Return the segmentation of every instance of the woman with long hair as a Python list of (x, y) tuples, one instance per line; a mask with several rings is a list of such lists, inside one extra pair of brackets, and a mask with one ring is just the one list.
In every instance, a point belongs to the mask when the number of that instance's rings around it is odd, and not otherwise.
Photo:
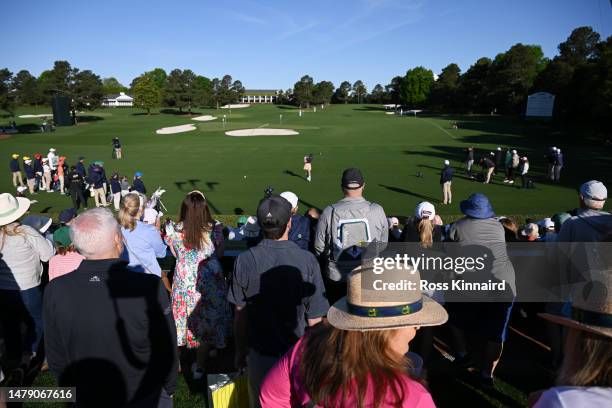
[(165, 257), (167, 252), (167, 247), (163, 241), (159, 232), (155, 227), (141, 221), (144, 209), (145, 197), (135, 193), (125, 195), (118, 216), (118, 220), (121, 227), (124, 246), (124, 250), (121, 257), (129, 261), (128, 268), (138, 272), (142, 272), (156, 275), (161, 278), (162, 276), (162, 271), (157, 259)]
[[(6, 351), (12, 357), (17, 357), (16, 353), (21, 353), (22, 362), (27, 365), (36, 354), (43, 334), (41, 278), (43, 267), (41, 263), (49, 260), (53, 254), (53, 245), (32, 227), (20, 224), (18, 220), (25, 214), (31, 204), (29, 198), (15, 197), (8, 193), (1, 193), (0, 198), (0, 266), (0, 326), (4, 327), (5, 333), (9, 338), (5, 343), (12, 349)], [(22, 336), (22, 326), (26, 326), (26, 334)], [(16, 351), (15, 347), (22, 347)]]
[[(348, 295), (337, 302), (330, 309), (328, 315), (329, 324), (322, 323), (312, 329), (278, 362), (265, 379), (260, 395), (260, 402), (263, 408), (320, 406), (325, 407), (435, 407), (431, 397), (421, 382), (412, 375), (413, 364), (406, 355), (410, 344), (420, 326), (442, 325), (448, 318), (446, 311), (436, 302), (422, 294), (418, 289), (399, 292), (403, 298), (395, 302), (371, 299), (364, 301), (361, 296), (361, 284), (376, 277), (371, 266), (357, 268), (348, 278)], [(406, 278), (413, 282), (415, 288), (419, 288), (420, 275), (416, 270), (414, 274), (406, 274)], [(385, 273), (402, 273), (396, 270)]]
[(198, 357), (192, 368), (194, 378), (199, 379), (203, 374), (203, 368), (206, 358), (213, 350), (225, 348), (230, 326), (230, 309), (227, 300), (227, 285), (219, 258), (223, 255), (223, 226), (212, 218), (205, 196), (199, 191), (192, 191), (186, 196), (181, 205), (179, 223), (167, 222), (166, 227), (166, 239), (177, 259), (172, 288), (172, 305), (177, 331), (177, 340), (179, 347), (198, 350)]
[(443, 230), (442, 226), (434, 224), (434, 220), (436, 213), (434, 205), (425, 201), (418, 204), (415, 210), (414, 216), (407, 219), (404, 229), (400, 238), (400, 241), (405, 242), (420, 242), (423, 248), (431, 248), (434, 242), (438, 242), (442, 241), (443, 234)]
[(537, 397), (536, 408), (586, 407), (609, 406), (612, 398), (612, 275), (609, 270), (593, 271), (590, 281), (584, 284), (576, 284), (572, 291), (572, 303), (571, 317), (547, 313), (540, 314), (540, 316), (551, 322), (559, 324), (568, 329), (565, 345), (563, 362), (557, 376), (557, 385), (543, 392), (530, 396), (531, 403)]

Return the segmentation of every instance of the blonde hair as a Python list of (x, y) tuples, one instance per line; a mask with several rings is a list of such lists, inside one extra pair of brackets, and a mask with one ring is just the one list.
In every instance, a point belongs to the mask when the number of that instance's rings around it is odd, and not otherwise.
[(557, 378), (557, 384), (564, 386), (579, 386), (584, 387), (589, 386), (612, 387), (612, 341), (608, 338), (576, 329), (573, 328), (568, 331), (565, 348), (565, 357)]
[(12, 224), (8, 224), (0, 227), (0, 232), (2, 236), (0, 243), (0, 254), (4, 246), (6, 236), (10, 236), (25, 235), (25, 232), (20, 228), (21, 224), (14, 225), (12, 229), (7, 228)]
[(423, 217), (418, 221), (417, 228), (420, 238), (420, 243), (423, 248), (430, 248), (433, 243), (433, 233), (434, 225), (430, 219), (426, 217)]
[(131, 231), (135, 229), (138, 218), (141, 208), (141, 198), (139, 194), (131, 193), (126, 195), (123, 199), (123, 203), (118, 215), (118, 219), (119, 223), (122, 227), (130, 230)]

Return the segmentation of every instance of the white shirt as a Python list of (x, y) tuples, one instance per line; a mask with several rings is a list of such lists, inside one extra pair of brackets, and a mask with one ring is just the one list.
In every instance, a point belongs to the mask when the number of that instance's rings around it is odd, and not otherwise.
[(586, 407), (602, 407), (609, 406), (612, 399), (612, 388), (602, 387), (553, 387), (543, 393), (534, 406), (534, 408), (563, 408)]
[(39, 285), (43, 269), (41, 262), (47, 262), (54, 254), (53, 245), (36, 230), (28, 226), (14, 223), (6, 227), (11, 231), (17, 228), (17, 233), (14, 235), (7, 235), (3, 237), (0, 232), (0, 243), (4, 238), (4, 244), (0, 251), (3, 262), (0, 262), (0, 289), (17, 290), (25, 290), (30, 289)]
[(47, 164), (43, 164), (43, 172), (46, 173), (50, 173), (51, 171), (51, 169), (49, 165)]
[(56, 154), (52, 152), (49, 152), (47, 156), (49, 165), (52, 170), (56, 170), (58, 163), (58, 159)]

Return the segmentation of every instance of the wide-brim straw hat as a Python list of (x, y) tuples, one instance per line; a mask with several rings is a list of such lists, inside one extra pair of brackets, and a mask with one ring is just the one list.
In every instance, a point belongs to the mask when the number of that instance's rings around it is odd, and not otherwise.
[[(363, 331), (384, 330), (418, 326), (435, 326), (444, 324), (448, 319), (448, 315), (445, 309), (437, 302), (421, 293), (420, 288), (420, 273), (415, 270), (386, 270), (381, 274), (375, 274), (371, 263), (367, 262), (351, 272), (347, 279), (347, 296), (336, 302), (329, 310), (327, 317), (330, 324), (338, 329), (354, 331)], [(376, 279), (388, 282), (402, 280), (413, 282), (415, 289), (411, 290), (391, 291), (379, 291), (368, 285)]]
[(599, 271), (591, 271), (589, 281), (574, 284), (572, 290), (572, 308), (571, 317), (567, 317), (548, 313), (540, 313), (539, 316), (547, 320), (572, 328), (599, 335), (612, 339), (612, 273), (609, 269)]
[(30, 201), (28, 198), (20, 197), (15, 197), (9, 193), (2, 193), (0, 196), (0, 226), (7, 225), (17, 220), (26, 213), (30, 206)]

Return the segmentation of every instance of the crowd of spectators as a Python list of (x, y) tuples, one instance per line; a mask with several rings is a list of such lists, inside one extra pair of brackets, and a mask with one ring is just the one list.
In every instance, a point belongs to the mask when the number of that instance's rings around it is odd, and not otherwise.
[[(78, 207), (62, 211), (57, 227), (40, 215), (25, 217), (31, 200), (6, 193), (0, 195), (0, 336), (6, 346), (0, 357), (0, 377), (10, 381), (44, 361), (61, 386), (76, 386), (78, 403), (84, 406), (172, 406), (179, 370), (199, 381), (206, 373), (208, 361), (221, 351), (233, 347), (236, 369), (247, 368), (251, 406), (277, 407), (294, 406), (435, 406), (427, 387), (427, 366), (432, 347), (432, 327), (447, 324), (452, 335), (451, 351), (455, 366), (473, 370), (480, 385), (494, 388), (496, 367), (500, 359), (516, 294), (515, 273), (507, 251), (507, 242), (598, 242), (611, 240), (612, 215), (602, 210), (608, 195), (604, 184), (595, 180), (584, 183), (579, 190), (580, 208), (518, 226), (513, 219), (496, 215), (488, 197), (477, 192), (459, 203), (464, 217), (445, 225), (431, 202), (421, 202), (402, 225), (396, 217), (387, 217), (382, 206), (365, 199), (366, 179), (358, 168), (344, 170), (339, 184), (344, 197), (319, 212), (311, 207), (301, 216), (298, 196), (289, 190), (279, 195), (267, 194), (258, 204), (256, 215), (239, 217), (237, 227), (224, 226), (211, 214), (206, 196), (198, 190), (188, 193), (181, 203), (178, 219), (162, 222), (159, 211), (147, 218), (147, 210), (154, 210), (138, 172), (131, 189), (116, 174), (107, 183), (102, 164), (95, 164), (87, 171), (97, 207), (77, 214)], [(405, 290), (399, 298), (368, 299), (362, 291), (362, 283), (375, 277), (366, 253), (371, 243), (383, 249), (393, 242), (413, 242), (425, 250), (440, 242), (454, 242), (461, 246), (482, 245), (491, 253), (491, 278), (509, 283), (504, 296), (492, 304), (445, 302), (431, 291)], [(612, 398), (612, 274), (609, 269), (597, 279), (607, 287), (607, 298), (594, 304), (577, 297), (569, 312), (549, 313), (543, 317), (566, 327), (566, 349), (556, 349), (560, 356), (557, 386), (533, 398), (536, 407), (606, 405)], [(516, 152), (510, 152), (510, 168), (500, 152), (491, 156), (492, 170), (484, 175), (486, 183), (495, 169), (507, 169), (512, 182)], [(222, 262), (228, 241), (245, 241), (230, 270), (224, 270)], [(84, 165), (81, 159), (68, 176), (70, 194), (75, 193), (73, 183), (84, 183)], [(43, 177), (33, 185), (43, 190), (64, 192), (64, 183), (49, 184), (42, 159)], [(478, 350), (470, 350), (468, 336), (483, 339), (485, 346)], [(105, 209), (109, 192), (118, 214)], [(419, 283), (419, 270), (404, 277)], [(470, 148), (466, 164), (470, 172), (474, 153)], [(174, 266), (168, 268), (160, 259), (174, 259)], [(82, 177), (77, 182), (72, 179), (73, 172)]]

